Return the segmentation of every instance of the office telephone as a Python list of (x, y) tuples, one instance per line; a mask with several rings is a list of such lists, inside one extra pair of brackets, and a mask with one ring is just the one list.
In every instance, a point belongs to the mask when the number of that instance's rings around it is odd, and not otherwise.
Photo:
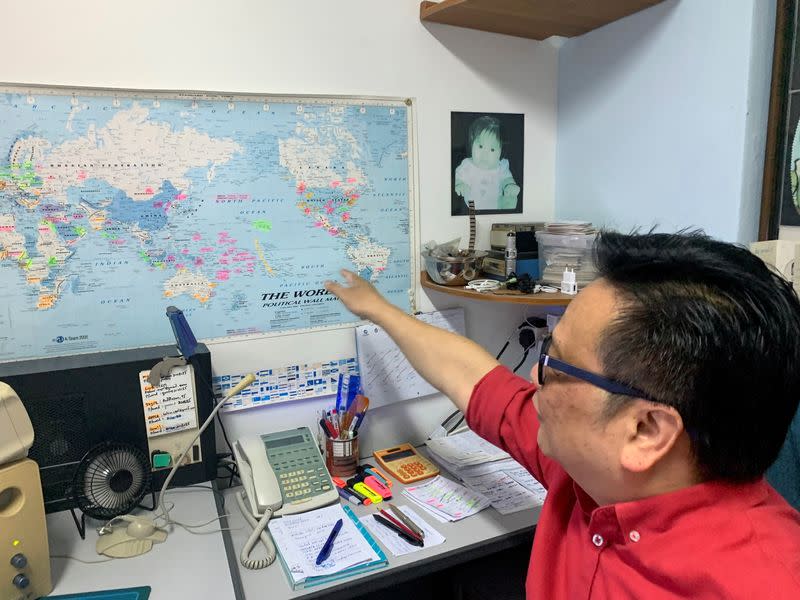
[[(339, 498), (312, 433), (306, 426), (285, 431), (244, 437), (234, 443), (233, 449), (244, 491), (237, 494), (236, 499), (245, 518), (255, 529), (242, 550), (240, 559), (244, 567), (254, 569), (266, 567), (274, 561), (275, 551), (271, 541), (264, 531), (271, 517), (303, 512), (338, 502)], [(267, 558), (259, 560), (249, 559), (249, 555), (259, 538), (267, 549)]]

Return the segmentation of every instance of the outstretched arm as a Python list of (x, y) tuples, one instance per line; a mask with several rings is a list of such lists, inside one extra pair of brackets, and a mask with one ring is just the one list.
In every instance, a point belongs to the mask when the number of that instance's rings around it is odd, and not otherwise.
[(350, 271), (341, 270), (346, 286), (330, 281), (325, 283), (325, 288), (338, 297), (351, 312), (382, 327), (398, 346), (418, 373), (432, 385), (450, 398), (465, 413), (475, 384), (499, 363), (479, 345), (466, 338), (427, 324), (407, 314), (384, 299), (373, 286)]

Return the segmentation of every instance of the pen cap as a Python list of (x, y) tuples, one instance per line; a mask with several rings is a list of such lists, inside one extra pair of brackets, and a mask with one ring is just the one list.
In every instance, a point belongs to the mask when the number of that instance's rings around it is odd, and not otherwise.
[(325, 461), (327, 469), (332, 477), (348, 478), (353, 476), (357, 472), (357, 468), (359, 455), (359, 444), (358, 435), (354, 434), (352, 438), (348, 439), (343, 439), (325, 438)]

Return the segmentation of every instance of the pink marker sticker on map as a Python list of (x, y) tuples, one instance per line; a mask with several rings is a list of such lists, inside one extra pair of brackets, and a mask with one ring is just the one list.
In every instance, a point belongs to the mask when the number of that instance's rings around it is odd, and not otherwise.
[(357, 181), (357, 179), (352, 177), (350, 177), (346, 179), (347, 183), (356, 183)]
[(187, 254), (191, 251), (187, 248), (185, 248), (181, 250), (182, 254), (186, 255)]
[(216, 278), (221, 281), (225, 281), (229, 280), (230, 276), (230, 272), (226, 270), (221, 270), (216, 273)]
[(202, 258), (195, 258), (194, 261), (194, 265), (199, 266), (203, 264), (204, 264), (204, 262)]
[(296, 187), (296, 191), (299, 195), (305, 192), (307, 188), (306, 189), (306, 184), (303, 182), (299, 182)]
[(149, 187), (148, 186), (145, 190), (145, 193), (148, 194), (153, 194), (154, 192), (153, 188)]
[(194, 241), (198, 241), (202, 239), (202, 238), (201, 234), (197, 233), (194, 233), (192, 236), (192, 240)]
[(211, 252), (215, 249), (213, 247), (209, 247), (205, 246), (207, 247), (201, 247), (199, 250), (200, 252), (205, 253)]
[(174, 194), (174, 199), (177, 200), (185, 200), (188, 196), (184, 193), (180, 193), (175, 195)]
[(339, 187), (341, 184), (342, 183), (338, 180), (333, 180), (335, 181), (331, 181), (330, 186), (333, 188)]

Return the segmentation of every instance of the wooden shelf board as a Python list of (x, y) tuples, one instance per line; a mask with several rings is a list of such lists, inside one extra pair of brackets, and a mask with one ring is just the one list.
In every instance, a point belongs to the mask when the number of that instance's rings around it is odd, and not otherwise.
[(499, 290), (495, 292), (478, 292), (459, 286), (447, 286), (438, 284), (432, 281), (427, 273), (423, 271), (421, 275), (421, 284), (423, 288), (434, 290), (441, 293), (478, 300), (493, 302), (510, 303), (545, 306), (563, 306), (568, 304), (574, 296), (558, 293), (552, 293), (524, 294), (518, 291), (506, 290)]
[(444, 0), (440, 2), (424, 1), (420, 3), (420, 20), (539, 40), (554, 36), (571, 37), (579, 35), (664, 1), (660, 0), (538, 0), (534, 3), (530, 0)]

